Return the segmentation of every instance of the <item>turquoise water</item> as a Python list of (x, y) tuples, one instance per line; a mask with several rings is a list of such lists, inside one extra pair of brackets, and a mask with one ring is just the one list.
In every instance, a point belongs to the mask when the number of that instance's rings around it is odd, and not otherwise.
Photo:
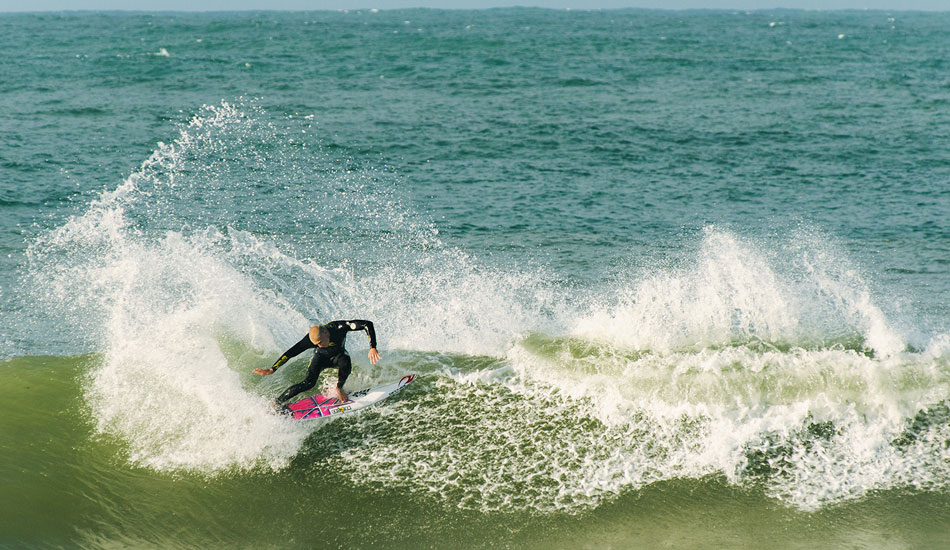
[[(0, 186), (0, 385), (4, 392), (0, 429), (0, 547), (286, 547), (323, 541), (331, 547), (848, 548), (946, 548), (950, 526), (950, 190), (949, 15), (896, 12), (588, 12), (504, 9), (481, 11), (416, 10), (284, 13), (0, 15)], [(360, 389), (416, 372), (420, 382), (370, 412), (321, 424), (300, 425), (268, 415), (267, 401), (304, 374), (304, 359), (263, 380), (249, 371), (270, 364), (314, 322), (355, 317), (375, 320), (384, 361), (372, 367), (362, 338), (349, 339), (356, 368), (347, 388)]]

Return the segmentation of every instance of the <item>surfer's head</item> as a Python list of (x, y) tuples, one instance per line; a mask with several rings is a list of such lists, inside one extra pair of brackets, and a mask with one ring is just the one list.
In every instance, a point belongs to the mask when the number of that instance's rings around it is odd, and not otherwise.
[(327, 347), (329, 344), (329, 331), (325, 326), (319, 325), (321, 326), (311, 326), (309, 333), (309, 337), (312, 342), (319, 347)]

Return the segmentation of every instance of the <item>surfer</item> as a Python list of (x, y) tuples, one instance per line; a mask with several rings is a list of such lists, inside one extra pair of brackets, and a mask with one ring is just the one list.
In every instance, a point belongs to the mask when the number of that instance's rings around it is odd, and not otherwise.
[(274, 402), (276, 407), (296, 395), (314, 387), (321, 372), (328, 368), (338, 368), (338, 379), (333, 395), (343, 404), (349, 399), (342, 387), (351, 371), (351, 360), (344, 347), (347, 332), (361, 330), (367, 333), (370, 344), (368, 356), (371, 363), (375, 365), (381, 357), (376, 348), (377, 343), (373, 322), (365, 320), (354, 320), (344, 321), (340, 320), (320, 325), (312, 326), (307, 334), (280, 357), (270, 369), (257, 368), (252, 371), (262, 376), (271, 375), (290, 359), (311, 348), (316, 348), (308, 366), (306, 378), (302, 381), (287, 388)]

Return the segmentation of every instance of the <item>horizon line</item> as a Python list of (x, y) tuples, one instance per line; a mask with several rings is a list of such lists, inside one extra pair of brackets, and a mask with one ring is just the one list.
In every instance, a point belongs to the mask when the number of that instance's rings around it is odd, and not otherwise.
[(287, 8), (191, 9), (160, 9), (94, 8), (36, 9), (14, 10), (0, 9), (0, 14), (33, 14), (56, 13), (81, 14), (106, 13), (152, 14), (157, 13), (302, 13), (329, 12), (335, 13), (364, 12), (376, 13), (387, 11), (427, 10), (436, 11), (483, 11), (517, 9), (573, 12), (640, 11), (675, 12), (743, 12), (747, 13), (771, 11), (826, 12), (879, 12), (902, 13), (950, 13), (950, 8), (859, 8), (851, 7), (830, 8), (782, 7), (747, 8), (712, 7), (689, 7), (681, 8), (628, 6), (630, 7), (577, 8), (522, 5), (511, 6), (461, 7), (447, 7), (413, 6), (390, 8), (325, 8), (309, 9)]

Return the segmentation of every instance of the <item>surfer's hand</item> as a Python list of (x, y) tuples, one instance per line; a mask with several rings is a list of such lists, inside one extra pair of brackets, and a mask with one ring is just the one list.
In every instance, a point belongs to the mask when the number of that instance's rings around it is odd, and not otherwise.
[(368, 353), (368, 357), (371, 363), (375, 365), (379, 360), (380, 359), (380, 355), (376, 349), (377, 348), (371, 348)]
[(270, 375), (274, 373), (276, 371), (272, 368), (266, 369), (257, 368), (252, 371), (254, 373), (263, 376)]

